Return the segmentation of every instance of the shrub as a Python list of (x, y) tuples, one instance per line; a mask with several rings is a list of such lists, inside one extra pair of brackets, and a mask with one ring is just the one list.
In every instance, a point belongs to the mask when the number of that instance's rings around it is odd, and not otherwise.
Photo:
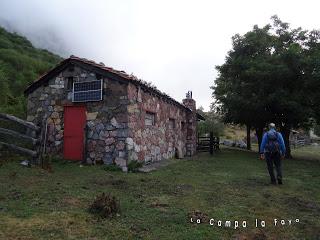
[(110, 195), (110, 194), (103, 193), (99, 195), (98, 195), (90, 206), (89, 208), (89, 212), (98, 216), (102, 218), (106, 218), (113, 217), (118, 213), (120, 212), (120, 204), (119, 202), (115, 197)]
[(143, 165), (143, 163), (141, 162), (136, 161), (132, 161), (126, 166), (128, 167), (128, 171), (131, 172), (138, 172), (138, 169), (142, 167)]
[(318, 136), (320, 136), (320, 125), (316, 125), (314, 128), (314, 133)]
[(115, 164), (111, 164), (110, 165), (106, 165), (102, 168), (106, 171), (121, 171), (121, 168)]

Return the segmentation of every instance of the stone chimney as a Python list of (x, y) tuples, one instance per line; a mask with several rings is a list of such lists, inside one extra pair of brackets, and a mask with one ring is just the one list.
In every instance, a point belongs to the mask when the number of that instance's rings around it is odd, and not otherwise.
[(197, 137), (196, 126), (197, 120), (196, 107), (196, 103), (194, 99), (192, 97), (192, 91), (188, 91), (188, 92), (185, 99), (183, 99), (183, 104), (191, 110), (191, 112), (188, 112), (186, 121), (187, 133), (187, 139), (186, 144), (187, 156), (193, 156), (196, 152)]

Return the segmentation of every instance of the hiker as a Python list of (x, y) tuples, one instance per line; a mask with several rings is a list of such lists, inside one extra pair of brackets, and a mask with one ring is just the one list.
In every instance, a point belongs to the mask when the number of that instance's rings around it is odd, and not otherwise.
[(269, 173), (271, 180), (271, 184), (276, 184), (276, 180), (274, 172), (274, 164), (276, 168), (277, 178), (278, 184), (282, 184), (282, 159), (284, 158), (286, 150), (283, 138), (281, 134), (282, 133), (277, 132), (275, 128), (275, 124), (270, 122), (269, 127), (269, 131), (266, 132), (263, 136), (261, 145), (260, 150), (260, 157), (262, 160), (266, 159), (266, 161)]

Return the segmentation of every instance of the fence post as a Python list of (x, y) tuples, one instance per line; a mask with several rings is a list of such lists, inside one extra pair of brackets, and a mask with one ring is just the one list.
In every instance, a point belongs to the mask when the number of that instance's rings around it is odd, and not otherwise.
[(210, 132), (210, 153), (212, 156), (214, 147), (213, 144), (214, 146), (214, 141), (213, 132)]

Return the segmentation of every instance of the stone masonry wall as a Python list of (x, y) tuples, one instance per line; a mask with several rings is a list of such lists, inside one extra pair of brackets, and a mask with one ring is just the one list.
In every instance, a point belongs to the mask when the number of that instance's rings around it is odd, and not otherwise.
[[(180, 158), (186, 155), (186, 139), (187, 133), (186, 124), (187, 110), (181, 106), (177, 106), (167, 102), (165, 100), (144, 91), (139, 87), (129, 83), (128, 88), (128, 98), (131, 105), (128, 105), (129, 133), (131, 137), (127, 138), (128, 161), (135, 160), (147, 163), (157, 161), (174, 157), (176, 153)], [(155, 126), (145, 126), (145, 116), (146, 112), (150, 112), (155, 113)], [(175, 125), (174, 129), (170, 129), (169, 124), (169, 119), (174, 119)]]
[[(48, 84), (40, 86), (28, 95), (28, 102), (27, 109), (28, 115), (27, 120), (39, 125), (45, 120), (48, 124), (48, 135), (46, 147), (47, 153), (63, 156), (64, 112), (64, 106), (81, 105), (86, 106), (87, 124), (86, 155), (84, 161), (90, 164), (103, 163), (107, 164), (115, 163), (125, 169), (129, 161), (135, 160), (147, 163), (178, 156), (180, 159), (186, 155), (192, 156), (195, 152), (196, 134), (195, 129), (196, 115), (182, 106), (174, 104), (164, 97), (161, 98), (131, 83), (123, 83), (103, 77), (103, 100), (98, 102), (72, 103), (72, 85), (68, 83), (69, 77), (73, 77), (73, 81), (88, 81), (100, 79), (99, 75), (76, 66), (66, 68), (57, 76), (49, 80)], [(155, 114), (155, 126), (145, 126), (145, 117), (147, 111)], [(193, 99), (188, 99), (183, 104), (195, 111), (195, 103)], [(169, 119), (174, 122), (174, 127), (170, 128)]]
[(196, 123), (197, 119), (196, 112), (196, 103), (194, 99), (190, 98), (185, 98), (187, 99), (183, 99), (183, 104), (193, 111), (187, 113), (187, 139), (186, 144), (187, 152), (187, 156), (192, 156), (197, 153), (196, 152), (197, 142), (197, 137), (196, 132), (197, 134), (196, 127)]
[[(109, 163), (115, 162), (121, 166), (126, 166), (126, 162), (127, 156), (125, 143), (128, 133), (128, 123), (127, 106), (128, 102), (127, 93), (127, 85), (122, 83), (103, 78), (103, 101), (85, 103), (87, 114), (87, 146), (86, 163), (96, 163), (100, 162)], [(67, 89), (68, 83), (68, 77), (74, 77), (74, 81), (86, 81), (98, 79), (96, 74), (87, 71), (78, 67), (68, 68), (62, 72), (56, 77), (50, 80), (46, 86), (41, 86), (31, 93), (28, 97), (28, 120), (40, 125), (45, 117), (48, 121), (48, 130), (47, 153), (52, 154), (57, 154), (61, 156), (63, 152), (64, 110), (64, 105), (77, 105), (77, 103), (72, 103), (72, 89)]]

